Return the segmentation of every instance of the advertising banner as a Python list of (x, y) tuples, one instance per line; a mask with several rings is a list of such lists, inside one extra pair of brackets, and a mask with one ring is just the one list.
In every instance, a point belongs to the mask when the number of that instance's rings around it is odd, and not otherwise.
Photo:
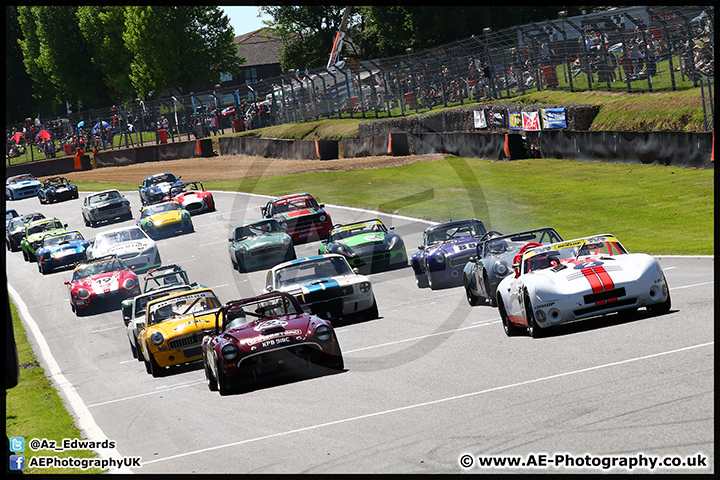
[(567, 128), (565, 108), (548, 108), (546, 109), (541, 109), (542, 129)]
[(523, 128), (521, 112), (512, 111), (508, 111), (508, 128), (515, 130), (522, 130)]
[(540, 121), (538, 112), (522, 112), (522, 126), (523, 130), (528, 131), (536, 131), (540, 130)]
[(475, 111), (473, 112), (474, 116), (474, 125), (476, 129), (481, 128), (487, 128), (487, 123), (484, 110), (479, 110), (481, 111)]

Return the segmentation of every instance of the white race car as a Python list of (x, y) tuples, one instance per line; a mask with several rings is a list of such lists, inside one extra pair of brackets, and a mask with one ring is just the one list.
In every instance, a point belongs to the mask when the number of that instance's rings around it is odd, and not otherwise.
[(357, 315), (361, 315), (366, 319), (378, 318), (378, 309), (371, 283), (366, 276), (358, 274), (356, 269), (352, 269), (345, 258), (338, 254), (325, 254), (293, 260), (276, 265), (267, 274), (265, 289), (262, 293), (278, 290), (294, 295), (305, 311), (328, 320)]
[(161, 265), (161, 258), (155, 241), (148, 236), (142, 229), (136, 226), (122, 227), (98, 233), (87, 251), (87, 258), (95, 258), (107, 255), (114, 254), (121, 258), (126, 265), (134, 268), (135, 273), (140, 273)]
[(657, 261), (650, 255), (639, 253), (629, 253), (613, 235), (603, 234), (530, 248), (523, 248), (515, 257), (513, 264), (516, 273), (503, 279), (497, 287), (496, 299), (505, 332), (509, 337), (518, 334), (525, 330), (533, 337), (541, 336), (545, 328), (620, 311), (634, 311), (643, 306), (654, 314), (667, 313), (671, 307), (669, 289), (663, 272)]

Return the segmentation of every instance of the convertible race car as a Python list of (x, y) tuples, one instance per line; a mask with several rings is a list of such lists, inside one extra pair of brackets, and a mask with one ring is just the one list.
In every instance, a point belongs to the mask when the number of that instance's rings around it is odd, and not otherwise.
[(40, 273), (45, 274), (59, 268), (77, 264), (82, 261), (86, 260), (86, 250), (89, 245), (89, 243), (80, 232), (75, 230), (59, 233), (49, 234), (44, 236), (38, 249), (36, 250), (35, 255)]
[(319, 204), (309, 193), (298, 193), (275, 198), (269, 201), (266, 206), (261, 207), (262, 218), (275, 218), (283, 229), (291, 236), (295, 244), (312, 241), (325, 237), (332, 227), (332, 222), (330, 216), (324, 209), (324, 204)]
[(366, 276), (359, 275), (349, 265), (344, 257), (338, 254), (325, 254), (298, 259), (277, 265), (267, 273), (265, 292), (282, 291), (293, 294), (306, 311), (326, 319), (333, 319), (361, 315), (367, 320), (378, 318), (378, 309), (371, 282)]
[(407, 265), (407, 255), (404, 242), (400, 236), (390, 230), (378, 219), (370, 220), (343, 225), (335, 225), (328, 235), (327, 239), (321, 243), (318, 254), (335, 253), (343, 255), (352, 267), (369, 269), (371, 272), (389, 268), (403, 267)]
[(181, 177), (176, 177), (171, 173), (160, 173), (149, 176), (145, 179), (142, 184), (138, 186), (141, 203), (143, 206), (152, 204), (162, 202), (165, 197), (169, 195), (171, 188), (184, 185), (180, 180)]
[(264, 219), (239, 225), (234, 228), (233, 236), (228, 238), (230, 259), (234, 268), (241, 272), (274, 265), (297, 258), (292, 239), (280, 226), (274, 218)]
[(152, 238), (157, 238), (178, 233), (190, 233), (195, 232), (190, 213), (182, 208), (181, 205), (173, 201), (168, 201), (143, 207), (136, 224)]
[(78, 188), (77, 185), (71, 184), (65, 177), (57, 176), (46, 179), (43, 181), (42, 185), (38, 190), (37, 195), (41, 204), (79, 198)]
[(7, 178), (6, 183), (6, 200), (12, 200), (21, 199), (36, 196), (38, 191), (41, 187), (41, 182), (36, 179), (32, 174), (23, 174), (22, 175), (18, 175)]
[(494, 231), (489, 231), (480, 239), (475, 252), (465, 266), (463, 272), (463, 282), (465, 289), (467, 302), (473, 307), (486, 301), (492, 306), (496, 306), (495, 294), (497, 286), (503, 278), (513, 273), (513, 259), (520, 249), (530, 242), (540, 245), (560, 242), (564, 239), (552, 228), (547, 227), (504, 235)]
[(27, 224), (45, 218), (44, 214), (37, 212), (26, 214), (15, 218), (10, 221), (6, 229), (6, 246), (8, 250), (12, 252), (20, 250), (20, 244), (25, 235)]
[(145, 323), (145, 319), (146, 307), (149, 302), (173, 294), (192, 290), (196, 288), (188, 284), (171, 284), (138, 295), (127, 299), (122, 302), (121, 310), (130, 347), (132, 356), (142, 363), (143, 357), (140, 353), (138, 345), (138, 336)]
[(222, 305), (210, 288), (203, 288), (172, 294), (149, 302), (146, 306), (145, 322), (137, 337), (137, 344), (146, 366), (146, 371), (154, 377), (165, 375), (167, 367), (189, 363), (202, 358), (201, 343), (204, 331), (208, 331), (215, 326), (216, 318), (215, 313)]
[(274, 291), (260, 296), (229, 302), (223, 306), (216, 315), (214, 328), (202, 341), (202, 351), (205, 374), (209, 389), (225, 396), (234, 387), (255, 383), (258, 379), (268, 380), (299, 370), (340, 371), (344, 369), (342, 353), (333, 327), (330, 322), (304, 312), (294, 296), (278, 291)]
[(25, 228), (25, 234), (20, 243), (20, 245), (25, 261), (32, 262), (36, 261), (35, 252), (39, 247), (44, 236), (49, 234), (58, 233), (65, 233), (67, 225), (62, 223), (58, 218), (44, 218), (27, 224)]
[(110, 189), (86, 196), (83, 201), (81, 208), (84, 224), (93, 228), (100, 222), (113, 220), (117, 218), (124, 220), (129, 220), (133, 218), (130, 202), (117, 189)]
[(98, 233), (87, 250), (88, 258), (96, 258), (116, 253), (127, 265), (135, 267), (135, 273), (141, 273), (161, 265), (161, 258), (155, 241), (148, 236), (145, 232), (138, 227), (122, 227)]
[(478, 240), (487, 232), (483, 223), (477, 219), (463, 219), (434, 225), (425, 229), (422, 244), (418, 246), (418, 251), (411, 256), (411, 265), (415, 275), (416, 283), (419, 288), (424, 288), (428, 286), (433, 289), (462, 284), (462, 272), (471, 255), (475, 253)]
[(183, 185), (171, 187), (168, 195), (163, 199), (166, 201), (172, 200), (178, 203), (192, 215), (207, 212), (211, 212), (216, 210), (213, 194), (209, 191), (205, 190), (202, 183), (197, 181), (183, 183)]
[(499, 283), (496, 294), (497, 304), (505, 332), (509, 337), (525, 330), (533, 337), (540, 337), (545, 329), (558, 325), (616, 312), (631, 311), (644, 307), (654, 314), (667, 313), (671, 307), (670, 293), (662, 268), (652, 256), (641, 253), (629, 253), (615, 237), (608, 233), (540, 246), (531, 246), (518, 252), (515, 257), (518, 268), (517, 274), (508, 276)]
[(138, 295), (140, 291), (137, 275), (119, 258), (115, 254), (84, 261), (77, 265), (73, 272), (72, 280), (64, 282), (68, 287), (72, 312), (79, 316), (91, 306), (100, 303), (119, 301), (127, 297)]

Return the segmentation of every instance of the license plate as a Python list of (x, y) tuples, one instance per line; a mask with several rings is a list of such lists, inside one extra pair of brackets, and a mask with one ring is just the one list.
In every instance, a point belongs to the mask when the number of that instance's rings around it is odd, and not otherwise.
[(280, 338), (269, 340), (261, 343), (261, 347), (263, 348), (271, 346), (279, 345), (281, 344), (288, 343), (292, 340), (288, 337), (280, 337)]

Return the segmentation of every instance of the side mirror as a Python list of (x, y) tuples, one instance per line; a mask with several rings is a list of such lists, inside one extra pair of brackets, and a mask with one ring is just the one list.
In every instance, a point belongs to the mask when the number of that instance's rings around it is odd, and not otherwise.
[(320, 208), (324, 208), (326, 206), (322, 203), (320, 203), (319, 206)]
[(355, 267), (352, 269), (353, 271), (356, 275), (359, 274), (359, 269), (356, 267)]
[(418, 250), (422, 250), (421, 251), (425, 249), (426, 248), (422, 245), (419, 245), (418, 248)]
[(67, 228), (68, 226), (68, 225), (66, 222), (64, 225), (64, 228)]
[(233, 238), (231, 237), (227, 239), (229, 240), (227, 241), (232, 242), (233, 240)]
[(71, 283), (69, 281), (65, 281), (64, 284), (69, 286)]

